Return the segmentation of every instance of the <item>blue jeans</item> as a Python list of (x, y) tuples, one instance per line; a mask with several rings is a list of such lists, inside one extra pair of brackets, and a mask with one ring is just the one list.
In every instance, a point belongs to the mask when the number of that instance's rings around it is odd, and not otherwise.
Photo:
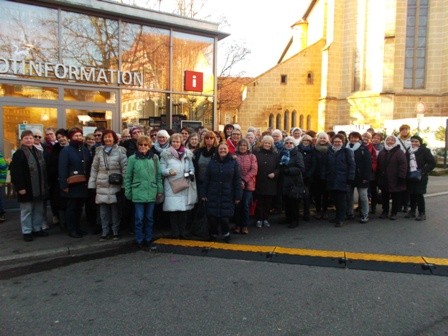
[(112, 204), (99, 204), (99, 210), (102, 228), (102, 235), (107, 236), (111, 226), (112, 228), (113, 235), (118, 235), (121, 219), (118, 210), (118, 206), (117, 202)]
[(243, 191), (242, 199), (236, 207), (235, 216), (236, 222), (238, 227), (248, 227), (249, 223), (249, 212), (253, 197), (252, 198), (253, 193), (252, 191), (244, 190)]
[(22, 232), (22, 234), (30, 234), (33, 232), (37, 232), (42, 230), (43, 214), (43, 201), (33, 201), (31, 202), (20, 202), (20, 217)]
[(147, 203), (134, 203), (135, 228), (135, 238), (136, 242), (140, 244), (144, 241), (149, 242), (153, 239), (153, 228), (154, 220), (153, 218), (155, 202), (149, 202)]

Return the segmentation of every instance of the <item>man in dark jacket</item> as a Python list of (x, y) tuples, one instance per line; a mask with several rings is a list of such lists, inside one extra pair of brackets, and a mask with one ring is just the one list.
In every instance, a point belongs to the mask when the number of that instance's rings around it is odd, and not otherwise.
[(359, 198), (360, 214), (360, 223), (368, 223), (369, 206), (368, 195), (368, 188), (371, 176), (372, 162), (371, 156), (368, 150), (361, 141), (361, 135), (357, 132), (351, 132), (349, 135), (349, 142), (346, 147), (353, 151), (356, 166), (354, 183), (350, 185), (350, 189), (347, 195), (347, 218), (354, 218), (354, 212), (353, 208), (354, 204), (354, 189), (357, 188)]

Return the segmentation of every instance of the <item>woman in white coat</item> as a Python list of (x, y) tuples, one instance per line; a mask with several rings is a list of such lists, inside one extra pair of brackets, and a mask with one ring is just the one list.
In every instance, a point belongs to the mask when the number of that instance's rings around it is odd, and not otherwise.
[(189, 188), (179, 191), (175, 193), (171, 186), (172, 181), (180, 179), (186, 179), (190, 181), (190, 185), (194, 183), (194, 174), (193, 155), (191, 151), (182, 145), (183, 138), (181, 134), (176, 133), (170, 136), (170, 147), (162, 151), (160, 163), (162, 175), (165, 177), (164, 184), (164, 192), (165, 198), (163, 206), (163, 210), (169, 213), (172, 234), (172, 238), (179, 239), (187, 239), (186, 229), (187, 219), (187, 212), (192, 209), (196, 200), (189, 198)]
[[(102, 134), (102, 141), (103, 145), (96, 148), (95, 154), (92, 165), (88, 186), (89, 189), (96, 189), (96, 194), (95, 201), (99, 206), (102, 229), (101, 241), (106, 241), (111, 225), (114, 241), (119, 239), (118, 233), (121, 220), (119, 214), (117, 197), (116, 195), (124, 186), (123, 178), (126, 174), (127, 162), (126, 149), (118, 144), (118, 137), (113, 130), (105, 130)], [(121, 174), (122, 180), (120, 184), (110, 184), (109, 177), (110, 174)]]

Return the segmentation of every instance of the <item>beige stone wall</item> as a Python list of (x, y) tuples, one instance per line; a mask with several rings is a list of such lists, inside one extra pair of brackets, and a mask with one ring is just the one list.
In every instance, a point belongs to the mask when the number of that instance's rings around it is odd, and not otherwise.
[[(404, 90), (404, 70), (407, 14), (407, 1), (395, 0), (378, 0), (374, 2), (367, 0), (318, 0), (308, 19), (308, 31), (311, 36), (322, 33), (321, 40), (317, 44), (310, 46), (285, 62), (261, 75), (248, 88), (248, 98), (242, 104), (238, 113), (238, 122), (246, 127), (252, 125), (264, 128), (268, 127), (269, 115), (280, 116), (282, 129), (284, 111), (297, 111), (298, 115), (311, 115), (311, 128), (318, 131), (332, 129), (334, 125), (349, 124), (370, 124), (376, 128), (383, 128), (385, 120), (408, 118), (416, 118), (416, 104), (421, 100), (425, 105), (425, 116), (448, 116), (448, 0), (430, 1), (426, 61), (426, 81), (424, 89), (414, 90)], [(355, 70), (356, 52), (363, 52), (361, 59), (364, 67), (360, 76), (369, 85), (361, 85), (359, 91), (355, 91)], [(310, 86), (305, 84), (307, 70), (314, 73), (314, 84)], [(288, 85), (280, 85), (280, 74), (288, 75)], [(377, 58), (377, 50), (382, 51)], [(379, 46), (375, 50), (375, 42)]]

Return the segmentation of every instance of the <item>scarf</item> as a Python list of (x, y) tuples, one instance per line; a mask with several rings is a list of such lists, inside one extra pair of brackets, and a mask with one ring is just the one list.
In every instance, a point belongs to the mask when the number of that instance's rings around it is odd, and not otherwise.
[(44, 176), (45, 162), (42, 153), (34, 147), (34, 146), (30, 148), (24, 145), (22, 145), (20, 149), (22, 150), (26, 158), (28, 165), (30, 174), (32, 191), (33, 191), (33, 199), (38, 200), (43, 200), (45, 195), (45, 182), (46, 176)]
[(282, 155), (280, 161), (280, 165), (284, 165), (285, 166), (289, 164), (290, 158), (290, 153), (292, 149), (286, 149), (286, 148), (282, 151)]
[(419, 147), (414, 148), (414, 147), (411, 146), (408, 150), (410, 155), (409, 167), (409, 171), (417, 171), (418, 167), (415, 155), (415, 152), (418, 151)]
[(394, 148), (398, 146), (400, 145), (397, 143), (396, 143), (391, 146), (390, 146), (385, 143), (384, 144), (384, 149), (388, 151), (389, 151)]
[(181, 160), (185, 153), (185, 148), (182, 144), (178, 150), (174, 149), (171, 145), (169, 148), (170, 151), (173, 156), (178, 159)]
[(361, 146), (361, 142), (358, 142), (354, 144), (348, 143), (346, 146), (346, 148), (351, 149), (349, 150), (356, 151)]
[(317, 144), (316, 143), (315, 148), (316, 150), (321, 153), (327, 153), (329, 146), (328, 144), (323, 145)]
[(205, 157), (209, 157), (213, 155), (215, 152), (216, 154), (216, 148), (214, 147), (209, 148), (211, 149), (207, 149), (207, 147), (204, 147), (200, 149), (200, 154)]
[(158, 153), (160, 153), (165, 149), (169, 147), (169, 142), (167, 142), (163, 145), (161, 145), (157, 142), (156, 141), (153, 145), (155, 149)]
[(336, 152), (342, 149), (343, 145), (339, 146), (341, 147), (336, 147), (333, 145), (330, 147), (332, 148), (334, 152)]
[(142, 152), (138, 151), (135, 153), (135, 158), (138, 159), (142, 160), (143, 159), (151, 159), (153, 157), (153, 153), (149, 150), (145, 153), (147, 154), (143, 154)]

